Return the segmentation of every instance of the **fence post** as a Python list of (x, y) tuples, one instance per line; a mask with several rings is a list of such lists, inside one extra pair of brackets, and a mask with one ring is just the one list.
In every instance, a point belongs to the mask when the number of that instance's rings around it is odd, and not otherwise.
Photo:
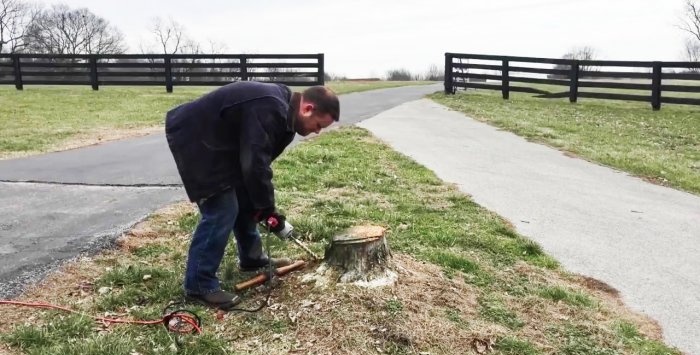
[(90, 69), (90, 74), (92, 89), (96, 91), (99, 89), (98, 83), (97, 62), (97, 57), (96, 55), (92, 55), (89, 59)]
[(452, 65), (453, 57), (452, 53), (445, 53), (444, 84), (444, 90), (445, 94), (454, 94)]
[(167, 55), (165, 57), (164, 55), (165, 72), (166, 93), (172, 93), (173, 91), (172, 69), (171, 60), (171, 56)]
[(23, 90), (23, 86), (22, 75), (21, 71), (20, 56), (17, 54), (12, 55), (12, 56), (14, 71), (15, 86), (17, 90)]
[(662, 63), (657, 61), (656, 60), (653, 64), (652, 83), (651, 104), (654, 111), (660, 110), (661, 104), (661, 92), (662, 70)]
[(502, 69), (502, 95), (503, 99), (509, 99), (509, 61), (507, 60), (503, 60)]
[(325, 70), (324, 59), (324, 55), (325, 54), (322, 53), (318, 54), (318, 62), (319, 66), (318, 73), (318, 79), (319, 85), (325, 85)]
[(247, 58), (244, 56), (243, 55), (240, 59), (240, 69), (241, 81), (246, 81), (248, 80), (247, 69)]
[(575, 103), (577, 102), (579, 83), (579, 77), (580, 65), (578, 60), (572, 60), (570, 67), (570, 92), (569, 99), (570, 103)]

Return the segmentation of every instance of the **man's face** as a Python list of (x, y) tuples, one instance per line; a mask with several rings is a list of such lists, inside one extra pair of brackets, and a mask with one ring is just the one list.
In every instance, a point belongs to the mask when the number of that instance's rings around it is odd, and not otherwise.
[(297, 133), (302, 136), (306, 136), (312, 133), (318, 134), (321, 130), (326, 128), (334, 122), (330, 114), (323, 114), (317, 113), (314, 109), (314, 105), (310, 103), (306, 103), (302, 101), (299, 110), (297, 121), (295, 127)]

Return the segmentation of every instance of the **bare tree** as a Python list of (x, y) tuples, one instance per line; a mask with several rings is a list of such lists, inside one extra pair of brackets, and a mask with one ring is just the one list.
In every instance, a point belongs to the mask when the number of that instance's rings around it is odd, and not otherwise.
[(189, 38), (185, 38), (182, 42), (179, 49), (179, 53), (184, 54), (203, 54), (204, 52), (200, 43)]
[(698, 3), (694, 0), (686, 0), (684, 11), (684, 15), (681, 19), (681, 23), (680, 28), (688, 33), (693, 37), (694, 41), (700, 42), (700, 3)]
[(424, 76), (424, 80), (431, 81), (440, 81), (444, 80), (444, 71), (441, 69), (435, 64), (431, 64)]
[[(686, 39), (683, 55), (683, 59), (690, 62), (700, 62), (700, 41), (696, 41), (692, 39)], [(687, 68), (688, 71), (696, 73), (700, 73), (700, 68)]]
[(162, 53), (167, 54), (174, 54), (179, 52), (181, 46), (185, 41), (184, 26), (170, 18), (166, 21), (158, 17), (153, 20), (151, 30), (158, 44), (162, 49)]
[[(562, 56), (562, 59), (575, 60), (595, 60), (597, 56), (597, 52), (594, 47), (588, 46), (581, 46), (579, 47), (575, 47), (570, 50)], [(584, 65), (580, 65), (578, 70), (585, 71), (597, 71), (600, 69), (594, 66)], [(553, 69), (558, 70), (570, 70), (571, 65), (560, 64), (556, 64)], [(547, 77), (552, 78), (567, 78), (567, 75), (551, 74)]]
[[(685, 60), (693, 62), (700, 62), (700, 3), (698, 3), (694, 0), (686, 0), (684, 8), (684, 14), (680, 21), (681, 23), (678, 27), (689, 34), (689, 38), (685, 42), (685, 46), (683, 54)], [(699, 72), (700, 68), (689, 68), (690, 71)]]
[(208, 53), (213, 54), (224, 54), (228, 49), (227, 45), (224, 43), (216, 41), (212, 39), (207, 40), (208, 48)]
[(121, 32), (114, 27), (109, 25), (108, 21), (90, 12), (87, 8), (71, 9), (65, 5), (54, 5), (50, 9), (41, 11), (30, 24), (27, 30), (25, 38), (28, 49), (39, 53), (62, 54), (88, 54), (123, 53), (125, 49), (124, 38)]
[[(571, 50), (567, 53), (562, 56), (563, 59), (582, 60), (587, 61), (591, 60), (595, 60), (597, 55), (596, 51), (593, 47), (589, 46), (584, 46), (580, 47), (576, 47)], [(583, 65), (578, 68), (582, 71), (595, 71), (598, 69), (592, 66)]]
[(685, 43), (684, 59), (688, 61), (695, 62), (700, 62), (700, 41), (695, 41), (691, 39), (687, 39)]
[(0, 53), (7, 52), (11, 53), (20, 52), (28, 45), (25, 39), (25, 34), (29, 24), (33, 21), (39, 10), (37, 6), (18, 0), (0, 0)]

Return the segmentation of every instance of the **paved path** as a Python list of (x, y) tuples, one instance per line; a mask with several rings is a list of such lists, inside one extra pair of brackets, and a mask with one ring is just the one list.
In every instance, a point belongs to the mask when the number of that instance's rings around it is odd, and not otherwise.
[(473, 196), (474, 201), (511, 221), (520, 233), (538, 242), (568, 270), (597, 278), (619, 290), (627, 305), (650, 316), (659, 322), (669, 343), (691, 354), (700, 354), (700, 197), (648, 183), (625, 173), (567, 156), (558, 151), (476, 121), (433, 102), (423, 99), (398, 106), (359, 124), (398, 150), (431, 169), (443, 180), (457, 184), (462, 191)]
[[(21, 290), (21, 286), (40, 278), (44, 271), (83, 251), (93, 250), (105, 244), (158, 208), (186, 197), (163, 134), (155, 134), (150, 136), (125, 140), (78, 149), (19, 159), (0, 161), (0, 232), (0, 256), (4, 260), (0, 266), (0, 298), (9, 297)], [(418, 99), (429, 93), (441, 90), (440, 84), (377, 90), (340, 96), (342, 125), (353, 124), (402, 103)]]

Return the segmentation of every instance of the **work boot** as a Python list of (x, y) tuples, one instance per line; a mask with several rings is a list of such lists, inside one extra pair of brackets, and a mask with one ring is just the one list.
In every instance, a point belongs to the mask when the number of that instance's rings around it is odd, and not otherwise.
[(197, 302), (209, 307), (224, 310), (222, 311), (227, 311), (231, 309), (241, 302), (241, 298), (236, 295), (222, 290), (219, 290), (212, 293), (207, 294), (203, 295), (193, 294), (187, 294), (186, 296), (189, 301)]
[(269, 263), (271, 262), (274, 269), (281, 267), (287, 266), (292, 264), (293, 262), (290, 258), (267, 258), (251, 264), (241, 264), (239, 269), (243, 272), (249, 272), (262, 271), (267, 268)]

